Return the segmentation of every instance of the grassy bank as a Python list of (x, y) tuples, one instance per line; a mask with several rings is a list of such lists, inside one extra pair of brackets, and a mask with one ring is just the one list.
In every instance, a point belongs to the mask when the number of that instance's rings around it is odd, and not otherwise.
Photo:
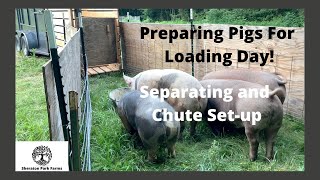
[[(200, 136), (200, 140), (194, 140), (188, 136), (187, 132), (184, 133), (184, 140), (178, 142), (176, 147), (177, 155), (176, 159), (170, 159), (161, 164), (152, 164), (146, 161), (146, 152), (141, 145), (137, 145), (131, 136), (126, 133), (108, 98), (108, 93), (116, 88), (125, 86), (120, 73), (116, 73), (108, 75), (103, 75), (90, 78), (91, 97), (93, 110), (92, 115), (93, 116), (91, 140), (91, 147), (92, 169), (95, 171), (136, 171), (140, 170), (157, 171), (181, 171), (188, 170), (211, 171), (304, 171), (304, 126), (301, 121), (289, 117), (285, 117), (283, 125), (278, 135), (275, 151), (276, 151), (275, 160), (268, 164), (263, 157), (265, 152), (264, 142), (260, 144), (259, 155), (257, 162), (249, 162), (248, 157), (248, 151), (249, 147), (245, 135), (215, 137), (210, 131), (204, 123), (199, 123), (197, 129)], [(48, 121), (41, 68), (47, 59), (32, 57), (28, 58), (17, 56), (16, 65), (16, 140), (24, 141), (25, 140), (49, 140)]]

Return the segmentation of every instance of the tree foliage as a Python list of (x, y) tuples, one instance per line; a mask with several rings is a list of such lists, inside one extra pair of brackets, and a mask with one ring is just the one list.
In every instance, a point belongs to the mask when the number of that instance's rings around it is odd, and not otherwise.
[[(194, 21), (197, 23), (208, 23), (231, 24), (254, 25), (265, 25), (286, 26), (299, 27), (304, 26), (304, 9), (251, 9), (194, 9)], [(119, 12), (120, 16), (126, 16), (128, 11), (131, 16), (141, 16), (142, 21), (147, 22), (158, 22), (169, 21), (174, 22), (189, 23), (189, 9), (120, 9)]]

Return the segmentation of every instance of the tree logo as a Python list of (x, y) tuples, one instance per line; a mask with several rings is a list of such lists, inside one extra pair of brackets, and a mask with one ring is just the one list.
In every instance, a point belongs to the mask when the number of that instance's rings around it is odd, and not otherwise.
[(34, 161), (35, 162), (39, 165), (43, 166), (47, 165), (50, 161), (52, 157), (52, 154), (50, 148), (47, 146), (42, 146), (42, 145), (37, 147), (33, 150), (32, 157)]

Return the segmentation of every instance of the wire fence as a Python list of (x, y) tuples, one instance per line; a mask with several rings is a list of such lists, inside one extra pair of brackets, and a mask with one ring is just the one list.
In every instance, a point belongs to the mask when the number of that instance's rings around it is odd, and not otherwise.
[(91, 171), (91, 146), (90, 141), (91, 137), (92, 115), (92, 109), (90, 93), (90, 88), (88, 76), (88, 61), (85, 48), (84, 39), (83, 27), (81, 13), (78, 14), (78, 15), (80, 27), (81, 49), (81, 65), (82, 69), (81, 78), (83, 90), (82, 90), (80, 102), (80, 106), (82, 110), (80, 121), (80, 125), (79, 132), (82, 136), (82, 143), (81, 152), (80, 154), (82, 167), (81, 168), (82, 171)]
[(81, 141), (82, 139), (81, 147), (81, 151), (80, 155), (82, 167), (81, 166), (82, 171), (91, 171), (91, 167), (90, 144), (91, 131), (92, 121), (92, 110), (89, 84), (88, 75), (85, 75), (82, 79), (83, 88), (82, 89), (80, 101), (79, 105), (81, 108), (81, 112), (80, 125), (79, 132), (82, 136)]
[(90, 89), (87, 70), (87, 61), (84, 49), (83, 31), (79, 30), (71, 35), (68, 42), (68, 38), (64, 40), (59, 53), (57, 51), (56, 44), (58, 40), (54, 34), (58, 34), (53, 30), (57, 27), (52, 22), (52, 15), (50, 11), (45, 10), (46, 24), (48, 34), (48, 38), (51, 50), (51, 60), (43, 66), (43, 71), (48, 113), (49, 119), (50, 139), (56, 141), (69, 141), (69, 169), (72, 171), (91, 171), (90, 140), (91, 136), (92, 112), (90, 93)]

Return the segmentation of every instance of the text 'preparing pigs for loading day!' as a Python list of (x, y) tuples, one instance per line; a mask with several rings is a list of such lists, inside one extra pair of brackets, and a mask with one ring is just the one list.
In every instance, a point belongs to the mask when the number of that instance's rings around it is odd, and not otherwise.
[[(141, 39), (147, 39), (145, 38), (153, 39), (157, 38), (164, 40), (168, 40), (168, 43), (172, 43), (178, 39), (184, 40), (193, 39), (209, 39), (213, 40), (213, 43), (223, 43), (225, 38), (231, 39), (238, 39), (242, 40), (246, 43), (251, 43), (264, 37), (264, 33), (262, 29), (246, 29), (242, 26), (238, 27), (229, 27), (228, 33), (224, 34), (224, 30), (220, 29), (213, 30), (211, 29), (204, 29), (203, 30), (201, 26), (197, 26), (197, 28), (186, 30), (185, 29), (179, 30), (173, 29), (169, 30), (161, 29), (162, 30), (154, 29), (150, 29), (147, 27), (141, 27)], [(225, 66), (232, 66), (232, 60), (235, 59), (239, 62), (244, 62), (248, 61), (252, 63), (259, 63), (261, 67), (267, 63), (267, 59), (268, 60), (273, 63), (274, 51), (272, 50), (263, 53), (249, 52), (242, 50), (238, 50), (236, 54), (228, 53), (213, 52), (209, 49), (203, 49), (195, 53), (191, 52), (185, 53), (179, 52), (173, 55), (171, 54), (169, 50), (165, 50), (165, 62), (209, 62), (221, 62)], [(282, 39), (292, 39), (293, 33), (296, 31), (292, 29), (285, 30), (274, 27), (268, 27), (266, 33), (267, 39), (271, 40), (275, 38)]]

